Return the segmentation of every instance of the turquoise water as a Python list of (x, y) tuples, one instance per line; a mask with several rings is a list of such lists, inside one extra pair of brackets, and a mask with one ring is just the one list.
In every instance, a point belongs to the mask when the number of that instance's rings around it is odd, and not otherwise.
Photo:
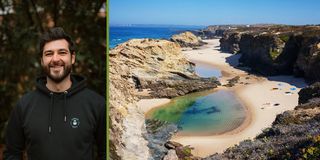
[(246, 113), (243, 106), (238, 99), (232, 92), (224, 90), (220, 90), (215, 92), (209, 91), (194, 93), (172, 99), (170, 103), (161, 107), (154, 109), (147, 113), (147, 118), (150, 118), (162, 120), (174, 123), (178, 125), (180, 134), (191, 135), (218, 134), (226, 132), (234, 129), (241, 125), (245, 119)]

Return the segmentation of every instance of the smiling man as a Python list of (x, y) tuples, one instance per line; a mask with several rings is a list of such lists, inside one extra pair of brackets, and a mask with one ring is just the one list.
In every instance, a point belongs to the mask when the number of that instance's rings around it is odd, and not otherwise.
[[(40, 42), (41, 65), (46, 76), (37, 78), (36, 90), (25, 95), (18, 101), (17, 105), (12, 112), (8, 124), (6, 134), (6, 149), (4, 156), (4, 160), (18, 160), (22, 159), (22, 154), (25, 149), (29, 160), (93, 160), (96, 154), (100, 160), (105, 159), (106, 131), (106, 124), (105, 101), (103, 97), (86, 88), (86, 79), (80, 76), (71, 74), (72, 68), (76, 58), (75, 45), (71, 38), (64, 32), (62, 28), (52, 28), (46, 33), (42, 35)], [(96, 144), (98, 153), (94, 154), (94, 147)]]

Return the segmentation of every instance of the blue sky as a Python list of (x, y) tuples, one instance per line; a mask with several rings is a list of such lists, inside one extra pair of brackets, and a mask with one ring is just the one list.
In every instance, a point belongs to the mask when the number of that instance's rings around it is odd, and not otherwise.
[(268, 23), (300, 25), (307, 24), (320, 24), (320, 0), (109, 0), (109, 21), (110, 25), (121, 24), (148, 24), (193, 25), (233, 24), (245, 24)]

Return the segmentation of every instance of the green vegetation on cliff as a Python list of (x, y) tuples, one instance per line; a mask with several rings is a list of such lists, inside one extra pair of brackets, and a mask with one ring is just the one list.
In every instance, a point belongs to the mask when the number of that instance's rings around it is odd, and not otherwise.
[(269, 52), (272, 59), (273, 60), (275, 60), (281, 53), (276, 50), (269, 49), (271, 50)]
[(290, 36), (288, 35), (282, 34), (284, 35), (280, 35), (279, 37), (283, 42), (287, 42), (289, 40)]

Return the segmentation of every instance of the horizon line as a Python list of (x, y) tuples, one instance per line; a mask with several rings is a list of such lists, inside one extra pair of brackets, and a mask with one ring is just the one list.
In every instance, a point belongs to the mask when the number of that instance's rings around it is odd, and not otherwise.
[(186, 26), (203, 27), (214, 26), (235, 25), (278, 25), (295, 26), (303, 26), (316, 25), (320, 25), (320, 23), (306, 24), (292, 24), (274, 23), (245, 23), (223, 24), (211, 24), (207, 25), (199, 24), (201, 25), (189, 24), (138, 24), (140, 23), (134, 24), (129, 24), (131, 23), (125, 24), (126, 23), (120, 24), (114, 23), (110, 23), (109, 26), (114, 26), (121, 27), (121, 26), (125, 27), (146, 26)]

